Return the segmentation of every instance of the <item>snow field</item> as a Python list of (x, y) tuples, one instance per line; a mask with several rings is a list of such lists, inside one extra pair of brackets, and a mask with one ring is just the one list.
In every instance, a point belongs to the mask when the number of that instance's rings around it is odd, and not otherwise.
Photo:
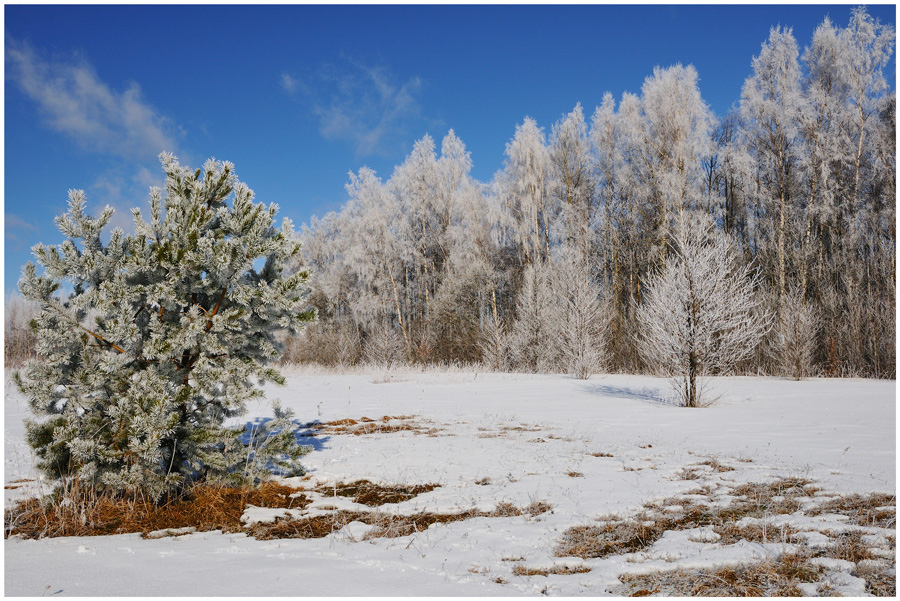
[[(726, 506), (736, 485), (791, 477), (809, 480), (820, 490), (807, 500), (811, 505), (833, 495), (895, 492), (895, 382), (864, 380), (813, 380), (801, 382), (763, 378), (724, 378), (711, 380), (722, 400), (708, 409), (674, 407), (667, 379), (625, 375), (595, 376), (585, 382), (561, 376), (463, 372), (403, 372), (339, 375), (287, 369), (288, 386), (267, 388), (267, 397), (294, 409), (300, 422), (357, 421), (352, 427), (300, 427), (313, 451), (303, 459), (310, 475), (285, 482), (306, 488), (364, 479), (388, 485), (440, 484), (438, 488), (400, 503), (369, 508), (340, 497), (310, 495), (314, 502), (294, 517), (347, 509), (407, 515), (419, 512), (452, 513), (475, 509), (489, 513), (502, 502), (521, 507), (543, 500), (552, 510), (535, 516), (481, 517), (439, 525), (400, 538), (365, 538), (370, 526), (356, 521), (322, 539), (255, 540), (244, 535), (203, 532), (146, 540), (134, 535), (29, 541), (6, 539), (6, 595), (236, 595), (603, 595), (620, 584), (618, 575), (722, 566), (774, 557), (798, 545), (776, 536), (785, 526), (804, 533), (808, 543), (829, 544), (820, 537), (847, 529), (846, 516), (797, 514), (766, 517), (776, 535), (766, 542), (719, 543), (710, 528), (670, 531), (640, 552), (590, 559), (555, 555), (561, 537), (571, 527), (600, 523), (597, 518), (614, 514), (626, 519), (645, 509), (643, 505), (706, 489), (685, 501)], [(21, 423), (27, 412), (23, 399), (6, 387), (5, 456), (6, 482), (34, 477)], [(839, 591), (859, 594), (861, 584), (845, 564), (831, 563), (828, 573)], [(873, 549), (887, 550), (884, 528), (864, 531)], [(251, 407), (244, 419), (251, 423), (272, 414), (267, 402)], [(285, 510), (247, 509), (245, 521), (269, 519)], [(412, 427), (358, 434), (349, 432), (364, 424)], [(7, 503), (33, 491), (31, 485), (5, 491)], [(675, 502), (664, 509), (678, 515)]]

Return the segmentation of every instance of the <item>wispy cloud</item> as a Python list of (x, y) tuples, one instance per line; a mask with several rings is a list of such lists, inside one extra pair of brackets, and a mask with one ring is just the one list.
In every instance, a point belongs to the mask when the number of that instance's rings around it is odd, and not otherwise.
[(146, 158), (154, 156), (163, 150), (176, 151), (175, 126), (142, 98), (141, 89), (133, 82), (123, 91), (114, 90), (100, 79), (91, 65), (84, 60), (69, 62), (44, 60), (29, 44), (7, 38), (6, 47), (7, 73), (23, 92), (35, 101), (50, 127), (68, 136), (88, 151), (109, 153), (126, 158)]
[(342, 65), (326, 65), (310, 76), (302, 79), (288, 73), (282, 74), (281, 85), (290, 95), (300, 91), (309, 100), (313, 114), (317, 117), (321, 135), (328, 139), (346, 140), (352, 143), (358, 155), (388, 154), (393, 150), (392, 145), (402, 140), (413, 125), (424, 120), (419, 98), (424, 82), (417, 76), (400, 82), (386, 67), (368, 65), (344, 57)]
[(30, 238), (39, 231), (37, 227), (28, 221), (18, 215), (10, 213), (4, 213), (4, 229), (5, 243), (8, 248), (12, 248), (16, 250), (23, 250), (26, 246), (25, 238)]
[(285, 73), (281, 75), (281, 81), (283, 89), (290, 94), (294, 94), (296, 91), (299, 83), (297, 79), (293, 76), (289, 74)]

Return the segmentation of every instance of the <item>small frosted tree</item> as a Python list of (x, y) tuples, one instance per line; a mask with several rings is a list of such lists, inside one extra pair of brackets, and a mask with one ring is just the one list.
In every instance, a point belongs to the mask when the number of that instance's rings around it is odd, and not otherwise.
[(104, 244), (100, 234), (114, 212), (107, 206), (97, 219), (85, 214), (85, 197), (82, 191), (69, 191), (69, 211), (55, 220), (67, 240), (58, 246), (37, 245), (33, 250), (43, 273), (29, 262), (19, 283), (23, 296), (40, 304), (42, 313), (33, 321), (40, 360), (31, 361), (15, 378), (38, 420), (27, 421), (27, 438), (45, 475), (66, 485), (77, 483), (101, 492), (141, 491), (156, 500), (190, 481), (246, 481), (254, 454), (260, 460), (267, 453), (286, 469), (296, 469), (301, 451), (288, 427), (290, 414), (276, 407), (277, 432), (263, 427), (247, 440), (242, 430), (224, 427), (225, 419), (243, 414), (247, 400), (263, 396), (259, 386), (268, 381), (284, 382), (279, 372), (265, 366), (279, 354), (276, 329), (297, 330), (315, 314), (304, 310), (308, 293), (304, 271), (285, 278), (281, 268), (298, 250), (287, 218), (279, 229), (273, 225), (277, 207), (254, 203), (252, 190), (237, 181), (232, 164), (210, 160), (198, 171), (181, 166), (171, 154), (159, 155), (166, 175), (166, 190), (151, 188), (149, 223), (138, 209), (133, 209), (135, 233), (131, 236), (116, 228)]
[(681, 220), (673, 242), (673, 252), (661, 271), (647, 278), (644, 302), (635, 308), (641, 329), (638, 335), (639, 350), (646, 364), (674, 376), (674, 385), (682, 403), (688, 407), (702, 406), (702, 377), (713, 373), (725, 371), (749, 356), (771, 326), (771, 317), (760, 308), (753, 291), (758, 284), (758, 275), (748, 266), (741, 268), (730, 240), (707, 224), (695, 224), (691, 227)]
[(522, 285), (518, 295), (516, 306), (517, 317), (512, 325), (509, 337), (510, 355), (516, 368), (532, 372), (552, 372), (558, 367), (558, 345), (554, 343), (554, 330), (551, 322), (556, 300), (552, 288), (552, 273), (553, 265), (548, 261), (540, 260), (526, 266), (522, 275)]
[(580, 253), (570, 251), (568, 256), (561, 262), (554, 275), (557, 300), (551, 322), (554, 333), (554, 341), (560, 354), (560, 366), (564, 368), (573, 376), (580, 379), (587, 379), (601, 368), (603, 361), (603, 338), (605, 322), (600, 289), (590, 276), (586, 259), (579, 257)]
[(784, 314), (776, 331), (776, 339), (784, 371), (794, 379), (799, 380), (813, 372), (813, 363), (816, 339), (821, 323), (821, 319), (818, 309), (804, 299), (802, 290), (794, 286), (789, 293), (785, 302)]

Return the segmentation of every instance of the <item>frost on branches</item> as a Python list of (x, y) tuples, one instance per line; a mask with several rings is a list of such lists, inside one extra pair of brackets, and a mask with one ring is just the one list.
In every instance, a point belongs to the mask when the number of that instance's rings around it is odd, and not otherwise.
[[(260, 385), (267, 381), (284, 382), (280, 373), (265, 366), (279, 355), (276, 330), (296, 331), (315, 314), (305, 309), (308, 290), (305, 271), (286, 277), (281, 268), (300, 248), (292, 240), (292, 224), (286, 218), (279, 229), (273, 224), (278, 206), (253, 203), (253, 192), (236, 178), (232, 164), (210, 160), (198, 171), (181, 166), (171, 154), (159, 155), (166, 175), (166, 189), (151, 188), (149, 223), (139, 209), (133, 209), (135, 235), (115, 229), (105, 245), (100, 234), (114, 212), (107, 206), (97, 219), (87, 215), (82, 191), (69, 191), (69, 211), (55, 220), (67, 240), (58, 246), (37, 245), (33, 250), (43, 273), (29, 262), (18, 285), (26, 298), (38, 301), (43, 309), (34, 323), (40, 359), (30, 362), (15, 378), (39, 419), (27, 422), (27, 437), (45, 475), (66, 485), (76, 482), (105, 491), (141, 490), (156, 499), (190, 481), (240, 481), (254, 476), (253, 470), (263, 466), (298, 471), (297, 458), (303, 453), (290, 430), (290, 414), (276, 407), (276, 418), (242, 441), (243, 430), (225, 428), (225, 419), (243, 414), (247, 400), (262, 396)], [(70, 293), (57, 295), (65, 283)]]
[(636, 307), (638, 322), (643, 326), (637, 340), (643, 360), (652, 368), (657, 368), (674, 376), (676, 392), (685, 406), (697, 407), (702, 405), (702, 376), (725, 371), (750, 356), (771, 325), (771, 316), (761, 309), (754, 293), (759, 277), (748, 267), (741, 267), (730, 240), (709, 225), (688, 225), (681, 220), (674, 236), (672, 254), (660, 272), (647, 279), (644, 303)]

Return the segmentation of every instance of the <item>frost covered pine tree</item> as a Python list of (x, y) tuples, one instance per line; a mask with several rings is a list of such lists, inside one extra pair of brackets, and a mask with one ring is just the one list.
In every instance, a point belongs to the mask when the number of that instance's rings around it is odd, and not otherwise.
[(134, 208), (134, 235), (115, 229), (105, 245), (100, 234), (114, 212), (107, 206), (97, 219), (86, 214), (84, 192), (69, 191), (69, 211), (55, 220), (67, 240), (58, 246), (37, 245), (33, 250), (43, 273), (29, 262), (18, 285), (26, 298), (40, 303), (42, 310), (34, 325), (41, 360), (31, 361), (15, 379), (38, 419), (27, 421), (27, 438), (45, 475), (67, 486), (76, 483), (101, 492), (141, 491), (156, 500), (191, 481), (245, 481), (254, 456), (264, 463), (273, 458), (285, 471), (299, 467), (295, 460), (303, 453), (290, 431), (290, 414), (276, 407), (275, 429), (263, 427), (241, 441), (242, 430), (224, 427), (225, 419), (242, 414), (247, 400), (263, 396), (259, 386), (268, 381), (283, 382), (283, 376), (265, 365), (278, 356), (277, 328), (296, 330), (315, 315), (304, 309), (309, 292), (304, 271), (285, 278), (281, 266), (298, 251), (289, 219), (274, 227), (277, 206), (254, 203), (252, 190), (237, 180), (232, 164), (210, 160), (196, 172), (179, 164), (172, 154), (159, 155), (166, 175), (166, 189), (151, 188), (149, 222)]
[(644, 302), (636, 308), (637, 320), (643, 327), (638, 336), (638, 348), (645, 362), (653, 369), (659, 369), (673, 375), (676, 390), (683, 404), (688, 407), (702, 406), (702, 377), (729, 369), (750, 355), (771, 326), (771, 316), (761, 310), (753, 290), (758, 286), (758, 277), (749, 266), (741, 267), (731, 241), (708, 224), (687, 224), (685, 220), (680, 220), (674, 236), (672, 255), (667, 259), (662, 270), (647, 278)]

